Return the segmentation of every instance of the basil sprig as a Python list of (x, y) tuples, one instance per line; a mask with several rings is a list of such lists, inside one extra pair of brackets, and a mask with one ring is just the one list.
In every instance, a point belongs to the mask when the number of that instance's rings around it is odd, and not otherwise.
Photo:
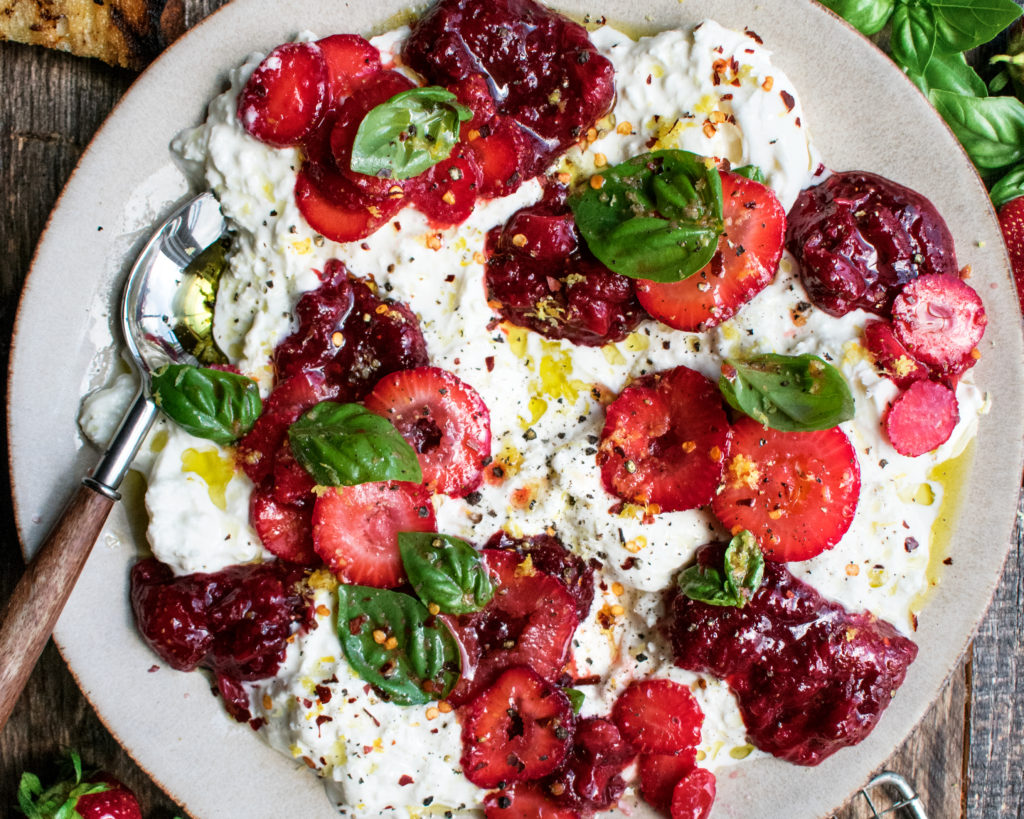
[(664, 150), (641, 155), (601, 172), (570, 198), (569, 203), (580, 231), (593, 254), (610, 269), (628, 277), (664, 282), (678, 281), (693, 275), (712, 260), (723, 228), (721, 179), (714, 163), (692, 153), (678, 150)]
[(468, 543), (453, 536), (423, 532), (399, 532), (398, 545), (406, 575), (421, 600), (426, 604), (435, 603), (443, 613), (464, 614), (479, 611), (494, 597), (494, 587), (479, 553)]
[(762, 552), (753, 534), (747, 530), (743, 530), (733, 537), (725, 551), (722, 569), (711, 566), (694, 565), (680, 573), (677, 582), (682, 593), (694, 600), (713, 605), (743, 607), (760, 586), (763, 578), (764, 561)]
[(398, 179), (407, 179), (418, 175), (449, 157), (459, 138), (460, 123), (472, 119), (472, 110), (458, 103), (455, 94), (443, 88), (428, 86), (411, 89), (397, 94), (368, 112), (358, 127), (354, 141), (350, 166), (353, 171), (369, 175)]
[(821, 0), (822, 4), (841, 16), (862, 33), (868, 36), (878, 33), (886, 24), (892, 15), (896, 0)]
[(422, 481), (422, 472), (415, 452), (388, 420), (369, 411), (360, 405), (323, 401), (304, 413), (288, 430), (290, 445), (294, 456), (321, 486), (348, 486), (390, 480), (418, 482)]
[(222, 444), (230, 444), (250, 430), (262, 411), (262, 405), (257, 385), (253, 380), (235, 373), (183, 364), (170, 364), (156, 371), (150, 379), (154, 401), (166, 415), (190, 434)]
[(457, 682), (461, 666), (461, 656), (455, 640), (445, 625), (429, 613), (422, 603), (408, 595), (390, 590), (343, 584), (338, 587), (337, 630), (346, 659), (357, 674), (391, 701), (401, 705), (418, 705), (446, 697)]
[(766, 179), (764, 173), (760, 167), (752, 164), (731, 168), (732, 173), (765, 185)]
[(807, 431), (828, 429), (854, 416), (854, 400), (845, 379), (837, 369), (820, 358), (809, 354), (795, 356), (764, 354), (743, 361), (726, 359), (730, 372), (720, 377), (719, 388), (726, 401), (734, 408), (766, 426), (782, 431)]

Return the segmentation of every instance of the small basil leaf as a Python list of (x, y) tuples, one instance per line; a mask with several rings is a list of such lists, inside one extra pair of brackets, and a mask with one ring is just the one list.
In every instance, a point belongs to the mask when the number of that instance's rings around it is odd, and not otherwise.
[(993, 206), (998, 209), (1011, 200), (1024, 195), (1024, 161), (1014, 166), (991, 187), (990, 196)]
[(933, 11), (937, 36), (936, 49), (949, 53), (967, 51), (987, 43), (998, 35), (1021, 15), (1021, 8), (1012, 0), (928, 0), (928, 4)]
[(892, 17), (892, 29), (890, 46), (894, 60), (910, 72), (918, 74), (924, 73), (935, 50), (936, 36), (935, 21), (931, 6), (904, 2), (900, 2), (896, 7)]
[(816, 356), (807, 354), (796, 356), (765, 354), (743, 361), (727, 359), (727, 364), (734, 370), (727, 377), (724, 373), (719, 381), (720, 391), (730, 406), (766, 426), (782, 431), (807, 431), (828, 429), (854, 416), (854, 401), (846, 381), (837, 369)]
[(256, 383), (247, 377), (235, 373), (183, 364), (171, 364), (152, 374), (151, 385), (154, 401), (166, 415), (190, 434), (222, 444), (230, 444), (250, 430), (262, 411), (262, 405)]
[(662, 282), (678, 281), (696, 273), (713, 258), (723, 228), (721, 180), (717, 169), (712, 162), (687, 151), (667, 150), (640, 155), (601, 172), (599, 188), (589, 183), (569, 199), (577, 225), (589, 248), (599, 260), (612, 270), (626, 276)]
[(766, 184), (766, 179), (764, 174), (760, 167), (756, 165), (746, 165), (738, 167), (732, 169), (731, 172), (762, 184)]
[(681, 572), (677, 581), (681, 592), (690, 598), (710, 605), (723, 606), (741, 606), (744, 601), (734, 590), (726, 588), (722, 572), (713, 567), (702, 567), (698, 565), (694, 565)]
[(764, 560), (762, 551), (753, 534), (748, 530), (741, 530), (730, 542), (724, 554), (724, 587), (741, 601), (738, 605), (743, 606), (760, 586), (763, 578)]
[(1005, 167), (1024, 159), (1024, 104), (1012, 96), (999, 96), (980, 98), (935, 89), (930, 96), (935, 107), (949, 125), (976, 166), (983, 170)]
[(453, 93), (443, 88), (428, 86), (401, 92), (368, 112), (358, 127), (354, 141), (350, 166), (354, 172), (397, 179), (406, 179), (416, 176), (449, 157), (459, 138), (460, 122), (472, 119), (472, 111), (459, 103)]
[(321, 486), (346, 486), (391, 480), (418, 482), (422, 481), (422, 472), (415, 452), (388, 420), (369, 411), (357, 404), (341, 404), (325, 401), (307, 411), (289, 429), (290, 446), (295, 457)]
[(578, 715), (585, 700), (585, 694), (580, 690), (572, 688), (565, 688), (564, 692), (568, 698), (572, 707), (574, 714)]
[(892, 15), (896, 0), (820, 0), (823, 4), (842, 17), (866, 36), (871, 36), (881, 31)]
[(930, 99), (932, 91), (939, 90), (981, 97), (987, 96), (988, 92), (984, 82), (974, 69), (967, 62), (963, 55), (959, 53), (954, 55), (934, 54), (922, 75), (908, 70), (908, 75)]
[(435, 603), (443, 613), (464, 614), (479, 611), (493, 598), (494, 588), (480, 554), (468, 543), (452, 536), (423, 532), (399, 532), (398, 543), (404, 567), (410, 583), (424, 604)]
[[(343, 584), (338, 587), (338, 608), (337, 631), (347, 660), (358, 675), (381, 692), (382, 696), (400, 705), (414, 705), (445, 698), (458, 679), (461, 664), (460, 653), (452, 635), (439, 619), (433, 617), (421, 603), (409, 595), (385, 589)], [(378, 643), (381, 632), (386, 638)]]

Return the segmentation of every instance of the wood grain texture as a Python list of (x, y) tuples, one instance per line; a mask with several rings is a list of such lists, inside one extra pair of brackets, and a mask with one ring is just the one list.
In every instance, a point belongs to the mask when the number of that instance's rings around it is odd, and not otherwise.
[[(957, 668), (920, 726), (883, 767), (901, 772), (917, 785), (932, 819), (1008, 817), (1024, 819), (1024, 741), (1024, 580), (1024, 547), (1019, 530), (996, 600), (975, 641), (972, 666)], [(4, 197), (0, 222), (0, 363), (6, 365), (17, 297), (48, 214), (87, 141), (134, 77), (129, 73), (64, 54), (7, 43), (0, 43), (0, 182)], [(159, 819), (186, 815), (142, 772), (110, 736), (80, 692), (54, 646), (50, 642), (0, 738), (0, 815), (8, 815), (22, 770), (51, 772), (62, 747), (78, 747), (87, 762), (111, 771), (139, 795), (145, 817)], [(24, 568), (17, 542), (7, 483), (0, 492), (0, 602), (7, 599)], [(220, 5), (222, 0), (186, 0), (186, 21), (189, 26)], [(852, 819), (871, 816), (862, 798), (855, 797), (837, 817)], [(0, 444), (6, 462), (6, 438)]]

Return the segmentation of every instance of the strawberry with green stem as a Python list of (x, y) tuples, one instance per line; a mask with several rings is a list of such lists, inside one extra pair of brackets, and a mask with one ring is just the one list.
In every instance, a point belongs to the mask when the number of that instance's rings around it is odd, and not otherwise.
[(139, 805), (133, 793), (120, 782), (106, 774), (84, 771), (79, 753), (70, 750), (60, 782), (44, 790), (38, 775), (27, 772), (23, 774), (19, 784), (18, 803), (21, 812), (30, 819), (141, 819), (142, 815)]

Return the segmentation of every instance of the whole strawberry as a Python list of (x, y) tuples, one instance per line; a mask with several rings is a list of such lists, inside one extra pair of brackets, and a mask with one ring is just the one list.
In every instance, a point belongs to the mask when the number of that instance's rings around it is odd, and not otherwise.
[(139, 805), (133, 793), (115, 779), (105, 774), (91, 773), (84, 775), (79, 754), (71, 750), (60, 782), (44, 790), (38, 776), (27, 772), (23, 774), (19, 786), (18, 801), (21, 812), (30, 819), (142, 819)]
[(999, 209), (998, 216), (1010, 260), (1019, 300), (1024, 311), (1024, 195), (1008, 201)]

